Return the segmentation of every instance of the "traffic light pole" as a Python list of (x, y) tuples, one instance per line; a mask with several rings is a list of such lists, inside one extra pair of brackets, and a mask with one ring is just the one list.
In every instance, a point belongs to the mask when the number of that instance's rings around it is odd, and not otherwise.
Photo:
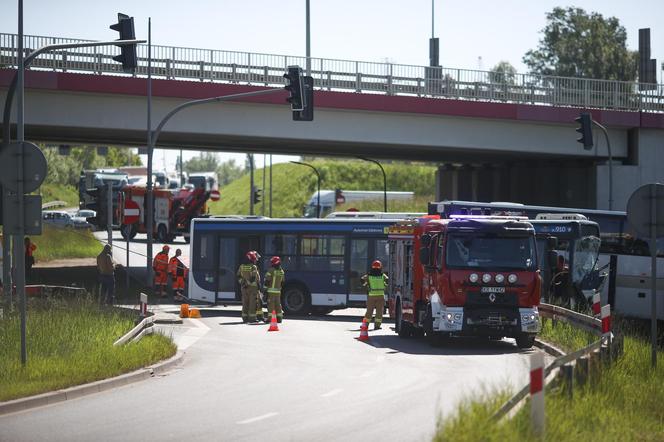
[(113, 219), (113, 197), (112, 186), (109, 182), (106, 186), (107, 196), (107, 202), (106, 200), (107, 208), (107, 240), (108, 244), (112, 246), (112, 241)]
[(154, 131), (148, 130), (148, 168), (147, 172), (148, 176), (147, 190), (148, 204), (148, 208), (146, 216), (146, 224), (148, 233), (147, 244), (148, 255), (147, 258), (147, 269), (149, 275), (152, 269), (151, 265), (153, 241), (152, 233), (154, 220), (154, 214), (152, 208), (152, 200), (150, 196), (152, 193), (152, 158), (153, 152), (160, 134), (167, 122), (177, 113), (187, 108), (199, 105), (227, 101), (231, 101), (240, 98), (273, 94), (279, 93), (283, 93), (285, 89), (280, 88), (276, 89), (270, 89), (229, 95), (209, 98), (189, 101), (181, 104), (176, 107), (164, 116)]
[[(13, 236), (13, 248), (17, 296), (20, 304), (20, 330), (21, 344), (20, 355), (22, 366), (27, 363), (26, 327), (25, 269), (24, 221), (24, 205), (23, 196), (24, 192), (23, 173), (23, 157), (24, 149), (21, 143), (17, 163), (17, 189), (16, 196), (17, 202), (16, 219), (19, 233)], [(18, 1), (18, 56), (17, 83), (18, 90), (16, 107), (17, 117), (17, 142), (24, 142), (24, 75), (25, 67), (23, 57), (23, 0)], [(7, 208), (2, 209), (6, 212)]]
[(250, 183), (249, 206), (249, 214), (250, 216), (254, 215), (254, 194), (255, 190), (254, 183), (254, 159), (253, 154), (248, 154), (249, 165), (250, 171)]
[(592, 120), (593, 124), (594, 124), (601, 129), (605, 136), (606, 141), (607, 145), (608, 155), (609, 187), (609, 198), (608, 196), (609, 204), (609, 210), (613, 210), (613, 185), (612, 162), (612, 155), (609, 136), (607, 131), (605, 127), (596, 121)]

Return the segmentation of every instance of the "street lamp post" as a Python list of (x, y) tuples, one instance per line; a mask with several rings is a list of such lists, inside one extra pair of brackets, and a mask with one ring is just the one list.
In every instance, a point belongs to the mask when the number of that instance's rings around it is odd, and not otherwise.
[(378, 161), (364, 157), (356, 157), (362, 160), (367, 161), (374, 163), (379, 166), (383, 175), (384, 186), (384, 212), (388, 212), (387, 205), (387, 184), (386, 175), (385, 171), (383, 167)]
[(290, 161), (291, 163), (305, 166), (309, 167), (316, 173), (317, 177), (317, 218), (321, 218), (320, 192), (320, 186), (321, 180), (319, 171), (313, 166), (311, 164), (295, 161)]

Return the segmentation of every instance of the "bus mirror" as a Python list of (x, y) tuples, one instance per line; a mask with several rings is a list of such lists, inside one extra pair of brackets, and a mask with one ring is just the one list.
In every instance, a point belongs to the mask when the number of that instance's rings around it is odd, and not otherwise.
[(430, 258), (430, 252), (428, 248), (429, 247), (424, 247), (424, 246), (420, 248), (419, 255), (420, 260), (421, 264), (425, 266), (429, 266)]
[(548, 260), (548, 264), (550, 268), (554, 268), (557, 267), (558, 261), (558, 255), (555, 251), (551, 250), (549, 250), (547, 256)]
[(429, 246), (431, 242), (431, 235), (427, 234), (423, 234), (421, 237), (420, 242), (421, 240), (421, 246), (424, 248)]
[(547, 238), (547, 246), (549, 250), (552, 250), (557, 248), (558, 246), (558, 238), (556, 237), (550, 236), (548, 237)]

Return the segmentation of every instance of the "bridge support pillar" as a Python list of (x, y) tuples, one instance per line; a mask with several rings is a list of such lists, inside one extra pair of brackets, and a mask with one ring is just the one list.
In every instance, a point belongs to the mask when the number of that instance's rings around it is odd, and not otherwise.
[(436, 173), (436, 193), (435, 197), (437, 201), (458, 199), (457, 171), (455, 167), (448, 164), (438, 166)]

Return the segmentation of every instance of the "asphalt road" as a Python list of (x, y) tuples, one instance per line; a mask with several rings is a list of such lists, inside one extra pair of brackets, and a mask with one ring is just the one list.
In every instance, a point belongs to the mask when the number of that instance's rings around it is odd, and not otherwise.
[(528, 352), (519, 351), (510, 339), (499, 342), (459, 340), (443, 348), (433, 348), (422, 340), (398, 338), (387, 323), (383, 330), (370, 332), (369, 344), (358, 341), (361, 310), (349, 309), (321, 318), (286, 319), (278, 332), (267, 332), (267, 325), (248, 325), (241, 323), (238, 308), (217, 308), (205, 311), (202, 320), (185, 320), (185, 324), (164, 328), (186, 352), (184, 364), (165, 375), (131, 385), (66, 402), (0, 417), (0, 441), (27, 441), (264, 440), (268, 441), (317, 440), (347, 441), (352, 440), (410, 441), (431, 440), (438, 416), (452, 413), (462, 400), (508, 384), (518, 388), (528, 382)]

